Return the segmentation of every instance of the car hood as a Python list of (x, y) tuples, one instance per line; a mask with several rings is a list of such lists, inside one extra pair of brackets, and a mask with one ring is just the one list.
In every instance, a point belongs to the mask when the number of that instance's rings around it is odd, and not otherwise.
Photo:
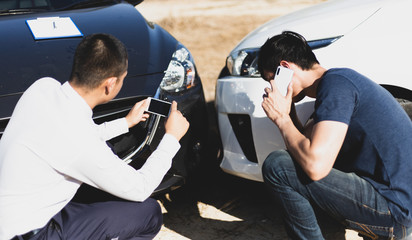
[(242, 49), (259, 47), (270, 37), (280, 33), (285, 30), (289, 30), (297, 32), (303, 35), (308, 41), (312, 40), (321, 39), (345, 35), (361, 24), (380, 9), (388, 1), (382, 0), (366, 0), (362, 1), (356, 0), (334, 0), (315, 5), (272, 20), (253, 31), (244, 38), (233, 51), (234, 52)]
[[(73, 56), (81, 37), (40, 40), (36, 41), (27, 25), (26, 20), (35, 19), (39, 17), (70, 17), (84, 36), (94, 33), (106, 33), (114, 35), (126, 45), (129, 56), (129, 62), (128, 77), (132, 77), (162, 73), (166, 70), (177, 43), (174, 38), (160, 27), (147, 22), (132, 5), (125, 3), (106, 7), (34, 14), (7, 16), (0, 16), (0, 51), (1, 55), (0, 66), (0, 101), (8, 96), (20, 94), (24, 91), (37, 79), (47, 76), (52, 77), (62, 82), (67, 81), (70, 76)], [(165, 56), (159, 57), (160, 52)]]

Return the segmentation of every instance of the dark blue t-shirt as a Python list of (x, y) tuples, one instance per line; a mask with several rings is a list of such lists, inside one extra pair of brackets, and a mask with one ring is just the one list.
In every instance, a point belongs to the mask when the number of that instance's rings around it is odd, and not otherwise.
[(322, 77), (318, 86), (316, 99), (314, 119), (316, 123), (321, 121), (328, 120), (342, 122), (348, 125), (348, 131), (334, 167), (346, 172), (353, 172), (370, 182), (380, 194), (388, 200), (390, 210), (397, 221), (406, 226), (412, 226), (412, 123), (408, 116), (391, 94), (382, 87), (357, 72), (350, 69), (330, 69)]

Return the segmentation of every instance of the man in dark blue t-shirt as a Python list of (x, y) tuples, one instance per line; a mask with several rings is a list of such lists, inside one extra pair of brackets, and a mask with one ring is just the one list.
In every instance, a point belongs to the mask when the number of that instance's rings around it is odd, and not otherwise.
[[(317, 206), (350, 228), (360, 232), (363, 236), (373, 239), (412, 239), (412, 122), (406, 113), (389, 92), (364, 76), (350, 69), (326, 69), (321, 66), (304, 38), (299, 34), (292, 32), (285, 32), (270, 39), (260, 48), (258, 63), (259, 70), (263, 78), (271, 83), (271, 88), (266, 88), (262, 106), (268, 116), (278, 127), (284, 139), (287, 150), (272, 152), (265, 161), (262, 168), (263, 177), (271, 192), (283, 209), (285, 224), (288, 235), (294, 239), (323, 239), (322, 234), (316, 220), (313, 205)], [(312, 119), (303, 127), (297, 118), (292, 102), (297, 102), (305, 96), (316, 98), (315, 110)], [(293, 70), (294, 74), (286, 96), (282, 96), (276, 86), (274, 79), (275, 70), (279, 65)]]

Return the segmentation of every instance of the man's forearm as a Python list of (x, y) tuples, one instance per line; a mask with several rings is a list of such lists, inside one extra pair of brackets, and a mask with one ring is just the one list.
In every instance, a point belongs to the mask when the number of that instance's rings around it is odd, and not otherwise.
[(319, 180), (326, 176), (332, 168), (343, 142), (348, 128), (346, 124), (334, 121), (323, 121), (316, 124), (309, 124), (308, 129), (313, 129), (308, 137), (299, 132), (291, 120), (284, 116), (282, 119), (278, 119), (277, 124), (282, 134), (286, 146), (293, 157), (299, 164), (308, 176), (313, 180)]
[(304, 129), (302, 124), (300, 120), (297, 115), (295, 104), (292, 102), (291, 107), (290, 114), (289, 114), (291, 119), (293, 123), (299, 131), (299, 132), (303, 133)]
[[(298, 163), (303, 168), (306, 173), (306, 168), (310, 168), (310, 150), (309, 152), (310, 145), (310, 139), (303, 135), (296, 125), (294, 121), (290, 118), (283, 121), (278, 126), (283, 138), (287, 149)], [(302, 129), (303, 131), (303, 126)]]

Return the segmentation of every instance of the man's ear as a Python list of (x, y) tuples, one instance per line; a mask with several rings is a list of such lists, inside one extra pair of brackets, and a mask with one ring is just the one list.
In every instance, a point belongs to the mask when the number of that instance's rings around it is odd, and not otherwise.
[(112, 77), (108, 78), (104, 81), (105, 93), (107, 95), (109, 95), (113, 90), (115, 86), (117, 81), (117, 77)]
[(290, 66), (289, 62), (288, 62), (284, 60), (283, 59), (280, 63), (280, 66), (287, 68), (290, 68)]

